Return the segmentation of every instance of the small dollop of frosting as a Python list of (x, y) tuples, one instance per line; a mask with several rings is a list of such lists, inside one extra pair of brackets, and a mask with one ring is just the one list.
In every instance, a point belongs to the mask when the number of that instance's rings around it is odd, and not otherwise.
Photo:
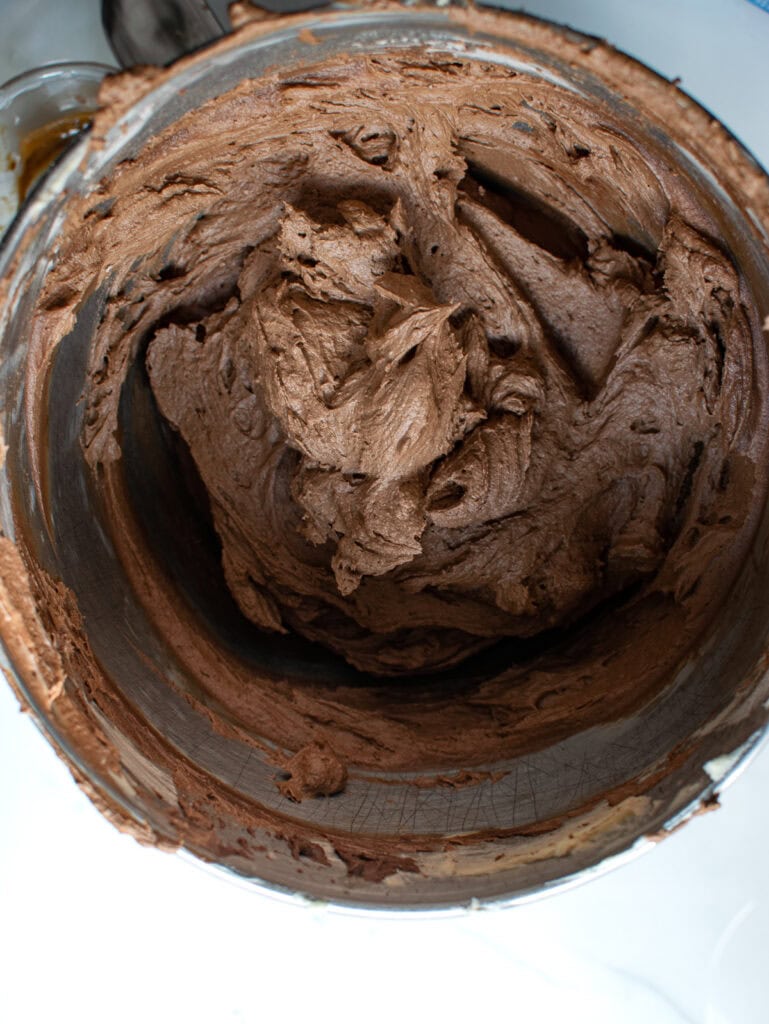
[(283, 795), (294, 802), (299, 802), (307, 798), (335, 795), (343, 790), (347, 782), (347, 769), (326, 743), (314, 742), (303, 747), (287, 761), (285, 768), (288, 778), (278, 782), (278, 788)]

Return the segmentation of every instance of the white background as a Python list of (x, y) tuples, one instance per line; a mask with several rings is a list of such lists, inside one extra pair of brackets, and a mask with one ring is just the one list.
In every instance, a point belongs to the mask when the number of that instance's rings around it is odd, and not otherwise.
[[(767, 746), (722, 798), (723, 807), (692, 822), (650, 853), (613, 873), (570, 891), (521, 908), (436, 917), (370, 917), (284, 903), (178, 857), (145, 849), (113, 830), (92, 807), (4, 685), (0, 685), (0, 1021), (4, 1024), (161, 1022), (215, 1024), (237, 1021), (339, 1022), (508, 1020), (525, 1022), (766, 1024), (769, 1019), (769, 883), (766, 851), (769, 844), (769, 750)], [(769, 16), (744, 0), (544, 0), (527, 4), (526, 9), (604, 36), (681, 83), (729, 125), (769, 167)], [(0, 81), (44, 61), (71, 59), (113, 60), (102, 36), (96, 0), (0, 0)]]

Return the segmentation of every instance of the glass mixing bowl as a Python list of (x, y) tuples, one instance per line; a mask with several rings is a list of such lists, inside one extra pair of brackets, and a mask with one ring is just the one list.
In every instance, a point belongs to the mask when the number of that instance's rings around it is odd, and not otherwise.
[[(526, 17), (476, 13), (471, 27), (461, 11), (445, 8), (381, 8), (341, 8), (253, 24), (160, 74), (122, 113), (97, 150), (82, 139), (64, 154), (31, 194), (5, 239), (0, 257), (0, 423), (7, 454), (0, 482), (0, 524), (9, 542), (22, 530), (42, 567), (74, 595), (90, 646), (115, 690), (110, 698), (86, 680), (56, 675), (56, 652), (31, 605), (23, 568), (6, 541), (0, 572), (0, 626), (12, 685), (93, 799), (116, 823), (152, 843), (183, 849), (274, 891), (362, 907), (437, 908), (495, 901), (519, 901), (588, 876), (641, 851), (712, 801), (716, 793), (764, 736), (769, 710), (768, 647), (769, 509), (765, 509), (753, 545), (728, 601), (701, 647), (648, 706), (624, 719), (573, 734), (524, 757), (484, 766), (490, 778), (467, 788), (422, 785), (407, 773), (354, 772), (343, 794), (291, 805), (275, 787), (275, 763), (235, 732), (215, 728), (199, 701), (201, 682), (181, 670), (129, 585), (92, 491), (80, 444), (84, 364), (104, 294), (92, 293), (60, 350), (48, 389), (48, 484), (42, 497), (31, 484), (28, 429), (24, 417), (29, 315), (48, 270), (57, 260), (57, 235), (71, 195), (91, 195), (105, 175), (187, 111), (271, 68), (290, 70), (340, 54), (367, 54), (416, 45), (474, 60), (494, 61), (608, 103), (651, 133), (673, 161), (703, 188), (765, 316), (769, 313), (769, 181), (750, 155), (695, 102), (652, 72), (591, 37), (554, 31), (545, 46)], [(181, 757), (210, 793), (209, 805), (191, 810), (205, 817), (205, 828), (190, 828), (191, 809), (179, 806), (169, 752)], [(361, 869), (388, 835), (410, 848), (409, 861), (383, 875)], [(291, 844), (291, 825), (298, 822), (335, 840), (320, 858)], [(321, 661), (301, 667), (307, 687), (332, 686)], [(271, 649), (271, 670), (297, 674), (296, 657)], [(110, 712), (119, 701), (141, 727), (124, 733)], [(728, 143), (729, 159), (718, 163), (710, 143), (715, 133)], [(431, 689), (416, 687), (400, 700), (430, 701)], [(355, 871), (335, 851), (354, 848)], [(665, 130), (675, 122), (677, 142)]]

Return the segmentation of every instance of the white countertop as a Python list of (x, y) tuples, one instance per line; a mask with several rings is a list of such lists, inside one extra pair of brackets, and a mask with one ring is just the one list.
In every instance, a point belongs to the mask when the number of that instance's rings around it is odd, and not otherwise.
[[(289, 904), (234, 883), (183, 858), (144, 848), (116, 832), (91, 805), (4, 684), (0, 689), (0, 1020), (9, 1024), (160, 1022), (219, 1024), (275, 1019), (293, 1022), (510, 1020), (530, 1024), (572, 1022), (596, 1024), (765, 1024), (769, 1019), (769, 880), (766, 869), (769, 838), (769, 745), (722, 796), (722, 808), (694, 820), (642, 858), (579, 888), (522, 907), (444, 917), (369, 917)], [(745, 0), (540, 0), (524, 8), (605, 37), (673, 78), (715, 112), (769, 167), (769, 15)], [(0, 0), (0, 81), (38, 63), (63, 59), (113, 60), (101, 33), (97, 0)]]

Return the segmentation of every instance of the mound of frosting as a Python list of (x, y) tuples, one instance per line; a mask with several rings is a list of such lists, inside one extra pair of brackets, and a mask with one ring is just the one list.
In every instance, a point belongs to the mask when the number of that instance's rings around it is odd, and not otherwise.
[(143, 357), (159, 412), (187, 444), (209, 498), (227, 583), (242, 612), (262, 629), (300, 634), (329, 646), (361, 669), (385, 675), (429, 671), (452, 665), (503, 636), (527, 637), (573, 622), (603, 601), (653, 583), (689, 520), (691, 502), (716, 509), (727, 455), (740, 446), (751, 410), (751, 332), (737, 269), (687, 184), (600, 104), (500, 67), (403, 53), (324, 66), (274, 85), (242, 88), (199, 111), (119, 174), (108, 216), (122, 225), (122, 274), (113, 285), (121, 314), (107, 320), (93, 354), (85, 444), (93, 462), (120, 458), (115, 405), (131, 359)]

